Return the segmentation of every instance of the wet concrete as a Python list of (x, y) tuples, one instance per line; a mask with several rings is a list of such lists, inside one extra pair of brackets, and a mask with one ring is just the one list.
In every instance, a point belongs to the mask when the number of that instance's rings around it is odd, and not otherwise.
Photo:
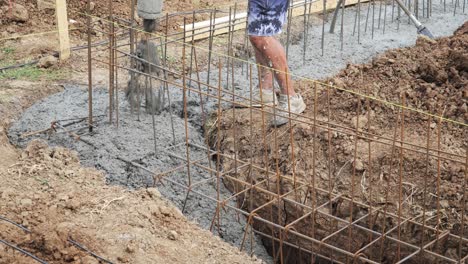
[[(130, 160), (157, 172), (163, 172), (180, 166), (184, 161), (167, 152), (186, 158), (185, 135), (185, 123), (183, 117), (182, 91), (178, 88), (170, 87), (172, 103), (161, 115), (154, 116), (155, 133), (153, 133), (153, 118), (142, 111), (139, 121), (137, 115), (130, 113), (130, 108), (127, 102), (121, 98), (119, 107), (120, 123), (118, 128), (114, 125), (109, 125), (106, 117), (96, 117), (98, 122), (92, 134), (88, 134), (83, 122), (68, 127), (88, 142), (76, 141), (65, 133), (38, 136), (47, 140), (52, 145), (60, 145), (76, 150), (85, 166), (93, 166), (105, 172), (108, 184), (118, 184), (134, 188), (145, 187), (153, 184), (152, 175), (119, 159)], [(383, 19), (378, 29), (378, 19), (379, 5), (376, 5), (375, 28), (373, 39), (371, 32), (372, 21), (368, 20), (368, 30), (364, 32), (368, 3), (361, 6), (361, 43), (357, 44), (357, 32), (352, 36), (356, 7), (346, 9), (344, 20), (344, 38), (343, 49), (340, 40), (340, 19), (334, 34), (326, 33), (324, 57), (320, 48), (321, 43), (322, 21), (316, 17), (312, 17), (305, 63), (303, 59), (303, 43), (301, 39), (289, 47), (289, 62), (295, 79), (301, 76), (313, 79), (320, 79), (332, 76), (348, 64), (365, 62), (385, 50), (414, 45), (416, 38), (414, 26), (404, 17), (398, 26), (397, 21), (391, 22), (392, 5), (387, 6), (387, 24), (383, 35)], [(19, 138), (22, 133), (48, 128), (53, 120), (75, 119), (87, 116), (87, 93), (84, 88), (70, 85), (62, 92), (51, 96), (35, 104), (25, 112), (21, 119), (12, 126), (8, 133), (12, 142), (24, 147), (31, 138)], [(438, 37), (450, 35), (467, 19), (467, 15), (453, 15), (453, 10), (443, 13), (441, 4), (434, 3), (432, 18), (420, 20)], [(208, 199), (195, 195), (189, 195), (184, 212), (188, 218), (199, 223), (204, 228), (209, 228), (217, 205)], [(199, 95), (192, 92), (187, 96), (188, 130), (189, 143), (205, 146), (204, 137), (202, 133), (202, 115)], [(228, 210), (222, 212), (220, 235), (227, 242), (239, 246), (242, 240), (245, 226), (245, 219)], [(237, 67), (234, 71), (234, 82), (225, 83), (226, 69), (223, 70), (222, 86), (238, 95), (249, 96), (249, 83), (246, 68)], [(187, 192), (178, 186), (166, 182), (157, 186), (163, 195), (173, 202), (177, 207), (182, 208)], [(94, 115), (107, 115), (108, 95), (104, 87), (94, 87)], [(201, 164), (210, 166), (205, 150), (189, 146), (189, 156), (191, 160), (202, 159)], [(212, 180), (194, 189), (211, 197), (216, 197), (216, 181)], [(211, 177), (207, 171), (191, 165), (190, 170), (193, 183)], [(254, 247), (255, 254), (268, 262), (273, 262), (261, 245), (260, 240), (256, 237)], [(183, 169), (169, 175), (170, 179), (187, 185), (187, 168)], [(217, 109), (218, 103), (215, 99), (205, 99), (203, 106), (207, 114)], [(218, 85), (217, 71), (213, 70), (210, 79), (211, 84)], [(221, 183), (220, 197), (229, 197), (229, 193)], [(201, 80), (206, 80), (208, 74), (200, 73)], [(203, 92), (216, 93), (201, 86)], [(223, 98), (232, 99), (230, 94), (222, 94)], [(230, 103), (222, 103), (222, 107), (228, 107)], [(172, 120), (168, 110), (173, 112)], [(192, 83), (191, 88), (199, 89)], [(63, 125), (71, 121), (62, 121)], [(174, 139), (172, 130), (174, 125)], [(257, 83), (255, 76), (254, 85)]]

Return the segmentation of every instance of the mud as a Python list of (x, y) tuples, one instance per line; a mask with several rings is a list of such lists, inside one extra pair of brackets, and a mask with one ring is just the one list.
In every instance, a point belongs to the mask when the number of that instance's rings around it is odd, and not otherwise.
[[(185, 126), (183, 118), (182, 92), (177, 88), (171, 88), (172, 104), (160, 115), (154, 117), (156, 133), (154, 136), (152, 117), (141, 112), (139, 122), (136, 114), (131, 114), (129, 105), (121, 98), (119, 107), (120, 119), (119, 127), (110, 126), (104, 116), (107, 112), (108, 94), (103, 87), (96, 87), (94, 91), (94, 113), (98, 122), (92, 134), (87, 134), (84, 122), (68, 127), (89, 143), (75, 140), (66, 133), (42, 135), (51, 145), (64, 146), (78, 151), (81, 161), (88, 166), (93, 166), (106, 172), (107, 183), (119, 184), (134, 188), (150, 186), (154, 183), (151, 175), (118, 159), (127, 159), (159, 172), (167, 171), (180, 165), (182, 161), (162, 151), (178, 144), (182, 145), (169, 151), (185, 158)], [(298, 41), (289, 47), (289, 58), (293, 74), (314, 79), (330, 77), (337, 73), (349, 63), (366, 62), (379, 53), (388, 49), (414, 45), (416, 40), (415, 28), (403, 19), (397, 31), (397, 22), (390, 23), (388, 18), (385, 35), (382, 28), (376, 30), (372, 39), (369, 28), (358, 46), (357, 36), (351, 36), (356, 7), (346, 9), (345, 15), (343, 51), (340, 44), (339, 27), (336, 34), (325, 33), (325, 55), (322, 57), (320, 48), (321, 20), (316, 17), (312, 18), (307, 48), (306, 63), (302, 61), (302, 43)], [(25, 112), (21, 119), (11, 127), (9, 134), (12, 142), (24, 147), (31, 138), (23, 139), (19, 137), (24, 133), (49, 128), (51, 121), (82, 118), (87, 116), (87, 94), (83, 87), (69, 85), (62, 93), (56, 94), (36, 104)], [(466, 15), (443, 13), (438, 3), (434, 3), (433, 17), (421, 20), (437, 37), (449, 35), (466, 20)], [(195, 195), (190, 195), (184, 212), (188, 218), (197, 222), (204, 228), (209, 228), (216, 205), (212, 202)], [(189, 119), (188, 134), (191, 143), (205, 145), (204, 141), (200, 97), (192, 92), (188, 97), (188, 106), (187, 110)], [(230, 211), (223, 211), (220, 232), (223, 239), (234, 245), (240, 245), (246, 221)], [(223, 87), (245, 97), (250, 93), (246, 67), (234, 69), (234, 82), (227, 84), (223, 78)], [(182, 209), (186, 191), (170, 184), (158, 185), (162, 194)], [(206, 152), (197, 148), (190, 147), (190, 159), (204, 159), (202, 163), (207, 166)], [(217, 191), (213, 181), (200, 186), (201, 192), (213, 197)], [(194, 182), (208, 178), (209, 174), (192, 166), (191, 171)], [(272, 261), (257, 238), (254, 253), (267, 261)], [(204, 101), (205, 115), (218, 108), (217, 102), (213, 99)], [(169, 176), (172, 180), (187, 183), (186, 171), (182, 170)], [(171, 118), (168, 109), (172, 110), (175, 133), (175, 143), (172, 135)], [(218, 79), (214, 69), (210, 79), (210, 84), (218, 84)], [(221, 196), (228, 197), (230, 192), (223, 187)], [(363, 5), (361, 10), (364, 16), (367, 5)], [(391, 16), (391, 6), (387, 10), (387, 17)], [(200, 73), (201, 79), (206, 79), (206, 73)], [(153, 141), (156, 136), (156, 155)], [(228, 107), (229, 103), (223, 103), (222, 107)], [(224, 69), (222, 77), (227, 76)], [(192, 82), (191, 87), (198, 89)], [(231, 99), (228, 95), (222, 96)]]

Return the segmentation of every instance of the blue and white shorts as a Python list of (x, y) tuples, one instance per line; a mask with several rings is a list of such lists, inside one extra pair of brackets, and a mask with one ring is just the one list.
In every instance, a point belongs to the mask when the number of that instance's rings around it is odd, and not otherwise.
[(278, 34), (282, 32), (282, 28), (285, 22), (288, 9), (289, 5), (289, 0), (249, 0), (248, 27), (248, 34), (254, 36), (273, 36)]

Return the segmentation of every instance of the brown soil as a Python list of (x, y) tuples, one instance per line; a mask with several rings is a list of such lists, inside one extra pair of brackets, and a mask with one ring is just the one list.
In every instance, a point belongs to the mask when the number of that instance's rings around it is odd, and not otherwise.
[[(51, 263), (98, 263), (94, 258), (76, 248), (67, 240), (71, 238), (99, 255), (116, 263), (255, 263), (260, 262), (244, 254), (186, 220), (177, 209), (160, 196), (156, 189), (132, 191), (123, 188), (107, 186), (102, 175), (98, 171), (81, 167), (75, 153), (59, 148), (50, 149), (41, 141), (34, 142), (24, 151), (18, 150), (9, 143), (6, 132), (11, 123), (29, 106), (44, 97), (62, 90), (59, 82), (41, 81), (3, 80), (0, 87), (0, 215), (27, 227), (31, 234), (0, 219), (0, 238), (20, 247)], [(30, 13), (30, 20), (25, 23), (12, 23), (7, 16), (0, 15), (0, 38), (46, 31), (54, 29), (54, 11), (38, 11), (34, 0), (16, 0), (16, 3), (25, 5)], [(14, 53), (7, 56), (0, 52), (0, 61), (6, 58), (16, 64), (33, 59), (57, 50), (57, 40), (48, 35), (7, 41), (2, 43), (2, 47), (14, 47)], [(86, 51), (79, 51), (72, 54), (73, 60), (54, 66), (70, 73), (68, 77), (75, 83), (83, 83), (86, 78)], [(0, 243), (0, 263), (32, 263), (33, 260)], [(72, 13), (82, 12), (85, 1), (69, 1), (69, 17), (78, 21), (78, 27), (84, 26), (84, 19)], [(188, 10), (193, 6), (183, 1), (172, 1), (165, 11), (174, 12)], [(106, 70), (95, 66), (94, 83), (98, 85), (106, 85), (107, 79)], [(72, 31), (72, 45), (82, 45), (85, 36), (82, 31)], [(114, 1), (116, 14), (128, 14), (129, 10), (125, 3)], [(105, 14), (107, 3), (97, 1), (94, 15)], [(213, 1), (202, 1), (198, 9), (209, 8)], [(215, 5), (230, 3), (234, 1), (217, 1)], [(178, 28), (178, 24), (174, 24), (174, 29)], [(0, 1), (1, 6), (7, 1)], [(203, 19), (203, 15), (196, 18)]]
[[(247, 166), (230, 175), (236, 180), (226, 178), (225, 183), (232, 191), (237, 192), (265, 179), (266, 172), (258, 169), (263, 167), (274, 176), (258, 187), (283, 195), (291, 191), (287, 198), (309, 206), (320, 205), (329, 200), (328, 193), (341, 194), (374, 208), (373, 219), (364, 218), (359, 224), (380, 232), (395, 226), (398, 222), (398, 217), (375, 215), (375, 207), (386, 208), (387, 212), (420, 222), (426, 220), (426, 225), (460, 235), (462, 221), (467, 225), (468, 219), (466, 212), (462, 220), (463, 194), (466, 183), (466, 156), (468, 132), (465, 125), (444, 121), (439, 124), (438, 119), (409, 110), (401, 112), (399, 107), (319, 85), (315, 95), (313, 83), (300, 81), (296, 83), (308, 106), (303, 118), (276, 129), (262, 123), (262, 117), (268, 122), (272, 117), (257, 110), (242, 109), (226, 110), (217, 121), (221, 128), (219, 137), (214, 132), (211, 136), (214, 148), (220, 143), (224, 171), (229, 171), (239, 164), (234, 158), (254, 164), (257, 168)], [(452, 36), (435, 41), (419, 39), (415, 47), (389, 51), (374, 59), (372, 63), (361, 65), (350, 65), (334, 78), (325, 82), (390, 102), (433, 113), (439, 113), (448, 118), (466, 124), (468, 117), (467, 109), (468, 93), (468, 32), (468, 22)], [(320, 240), (346, 225), (324, 214), (330, 214), (343, 219), (358, 219), (370, 211), (356, 204), (352, 205), (344, 199), (338, 199), (316, 212), (314, 221), (310, 215), (293, 226), (295, 230)], [(282, 200), (255, 212), (264, 218), (285, 226), (311, 211)], [(328, 240), (330, 244), (354, 252), (366, 244), (369, 238), (375, 237), (354, 228), (349, 239), (349, 228)], [(383, 247), (378, 243), (362, 253), (370, 258), (387, 263), (397, 262), (396, 245), (387, 239)], [(421, 228), (411, 224), (405, 224), (400, 230), (403, 241), (419, 246), (421, 239), (428, 242), (436, 236), (434, 231), (421, 232)], [(263, 205), (276, 196), (257, 190), (240, 195), (239, 204), (243, 204), (245, 209), (250, 211)], [(448, 239), (428, 249), (458, 260), (457, 242)], [(286, 240), (330, 257), (331, 252), (289, 233)], [(440, 150), (449, 154), (442, 154), (460, 162), (426, 157), (424, 148), (428, 145), (428, 133), (430, 148), (437, 150), (440, 142)], [(286, 247), (285, 258), (292, 263), (310, 259), (305, 255)], [(357, 125), (360, 131), (387, 138), (387, 145), (356, 136)], [(259, 231), (279, 237), (279, 230), (258, 222), (253, 225)], [(418, 149), (422, 152), (401, 151), (399, 142), (392, 148), (392, 139), (401, 140), (403, 131), (403, 141), (413, 145), (406, 145), (410, 150)], [(424, 254), (412, 263), (431, 263), (436, 260)], [(294, 185), (301, 186), (306, 183), (325, 190), (316, 192), (307, 187), (300, 187), (294, 192)], [(272, 253), (278, 254), (278, 245), (273, 246), (270, 239), (265, 239)], [(409, 248), (401, 247), (402, 258), (412, 252)], [(329, 119), (333, 129), (340, 131), (329, 131), (323, 122)], [(468, 245), (464, 244), (461, 256), (468, 254)], [(345, 260), (344, 256), (334, 252), (334, 259)], [(314, 111), (320, 128), (314, 129)], [(381, 250), (385, 253), (383, 258), (378, 257)], [(397, 238), (396, 230), (390, 235)], [(404, 114), (404, 130), (401, 120)], [(243, 199), (254, 201), (247, 204)], [(401, 200), (402, 206), (399, 212), (398, 207)]]
[[(2, 201), (0, 208), (1, 215), (31, 229), (31, 234), (5, 222), (0, 222), (0, 238), (16, 245), (51, 263), (98, 263), (95, 259), (75, 247), (67, 240), (71, 238), (101, 256), (115, 263), (256, 263), (246, 256), (212, 235), (207, 231), (203, 231), (194, 224), (187, 221), (181, 213), (160, 196), (159, 192), (153, 188), (136, 191), (130, 191), (120, 187), (107, 186), (101, 173), (93, 169), (82, 168), (75, 153), (61, 148), (48, 148), (46, 144), (40, 141), (32, 141), (14, 165), (0, 168), (0, 176), (2, 183), (0, 190)], [(0, 263), (31, 263), (32, 260), (7, 247), (0, 245)]]
[[(2, 32), (4, 37), (10, 37), (15, 34), (22, 35), (47, 31), (56, 29), (55, 14), (55, 10), (38, 10), (36, 0), (16, 0), (11, 2), (20, 4), (26, 7), (29, 13), (30, 19), (23, 23), (10, 21), (8, 1), (2, 0), (0, 3), (0, 32)], [(182, 31), (179, 27), (183, 25), (183, 16), (173, 17), (173, 15), (190, 13), (194, 10), (196, 11), (195, 18), (196, 22), (209, 19), (210, 14), (204, 10), (221, 10), (220, 14), (229, 10), (230, 6), (234, 6), (235, 1), (229, 0), (219, 0), (215, 1), (211, 0), (189, 1), (191, 0), (176, 0), (172, 1), (166, 1), (162, 12), (171, 14), (169, 32), (178, 31)], [(67, 1), (68, 17), (78, 22), (70, 27), (80, 29), (77, 31), (72, 31), (72, 35), (80, 39), (85, 40), (86, 34), (86, 20), (87, 0), (75, 0), (71, 1)], [(128, 1), (113, 1), (113, 14), (118, 17), (126, 19), (130, 18), (131, 9)], [(94, 7), (91, 13), (92, 16), (104, 18), (108, 15), (109, 1), (92, 1)], [(246, 9), (246, 3), (237, 5), (239, 11)], [(192, 22), (192, 16), (187, 15), (187, 24)], [(102, 23), (98, 23), (97, 27), (102, 29)], [(163, 27), (159, 30), (164, 31), (166, 27)]]

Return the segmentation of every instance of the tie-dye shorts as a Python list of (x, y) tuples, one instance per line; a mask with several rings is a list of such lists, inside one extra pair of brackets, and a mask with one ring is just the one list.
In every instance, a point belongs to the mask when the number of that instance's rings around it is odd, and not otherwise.
[(249, 0), (248, 28), (248, 34), (255, 36), (273, 36), (278, 34), (282, 32), (282, 28), (284, 23), (285, 23), (287, 11), (289, 6), (289, 0)]

